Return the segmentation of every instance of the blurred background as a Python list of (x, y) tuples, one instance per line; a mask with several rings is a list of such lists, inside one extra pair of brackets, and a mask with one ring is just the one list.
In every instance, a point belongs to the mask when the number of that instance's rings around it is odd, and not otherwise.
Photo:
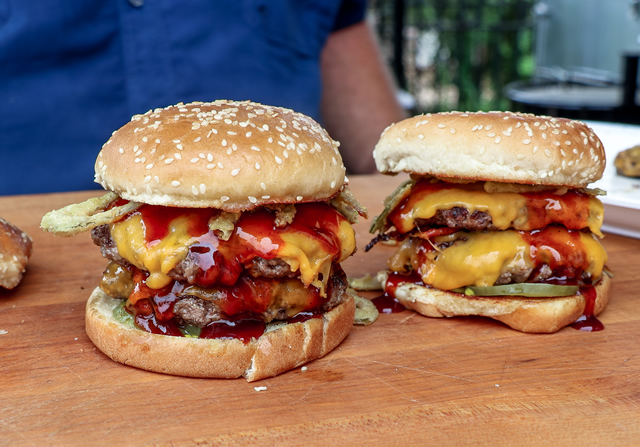
[(368, 18), (376, 32), (384, 55), (395, 76), (403, 106), (412, 113), (434, 112), (452, 110), (513, 110), (577, 118), (632, 123), (640, 123), (636, 94), (640, 48), (640, 0), (370, 0)]

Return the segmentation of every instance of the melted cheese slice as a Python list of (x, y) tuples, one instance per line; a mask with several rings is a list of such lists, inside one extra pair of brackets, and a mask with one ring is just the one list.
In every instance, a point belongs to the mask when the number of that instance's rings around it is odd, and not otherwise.
[[(533, 247), (537, 252), (537, 263), (532, 255), (532, 247), (518, 231), (509, 230), (493, 232), (458, 233), (436, 238), (438, 243), (450, 241), (452, 245), (440, 251), (432, 251), (423, 260), (419, 254), (419, 245), (426, 243), (416, 238), (405, 239), (388, 263), (390, 270), (405, 273), (408, 265), (420, 273), (425, 284), (443, 290), (449, 290), (467, 286), (493, 286), (502, 273), (531, 269), (542, 263), (551, 263), (560, 259), (558, 246)], [(607, 260), (607, 253), (595, 236), (589, 233), (578, 232), (579, 244), (570, 238), (555, 237), (555, 243), (570, 247), (576, 257), (574, 261), (566, 262), (579, 262), (589, 276), (595, 280), (601, 276), (603, 267)], [(462, 234), (465, 239), (458, 239)]]
[[(144, 228), (141, 215), (134, 215), (127, 219), (111, 224), (111, 235), (116, 244), (118, 252), (123, 258), (140, 269), (148, 271), (149, 275), (146, 281), (147, 286), (153, 289), (159, 289), (169, 284), (172, 280), (167, 274), (187, 256), (190, 246), (197, 242), (197, 238), (189, 237), (188, 232), (188, 219), (182, 216), (170, 221), (168, 235), (153, 245), (147, 244), (144, 238)], [(301, 232), (289, 231), (285, 228), (279, 235), (285, 243), (279, 245), (277, 257), (282, 259), (290, 265), (293, 271), (299, 270), (301, 279), (306, 286), (312, 284), (321, 289), (323, 295), (329, 276), (334, 256), (324, 250), (323, 246), (318, 240), (309, 237)], [(355, 251), (355, 232), (347, 220), (342, 218), (337, 237), (340, 245), (339, 259), (335, 260), (340, 263)]]
[[(522, 194), (506, 192), (502, 193), (488, 193), (482, 190), (467, 190), (454, 188), (436, 191), (425, 196), (415, 204), (409, 212), (405, 212), (402, 217), (395, 221), (396, 227), (402, 234), (408, 232), (415, 228), (415, 219), (431, 219), (439, 209), (448, 210), (457, 207), (466, 208), (471, 215), (476, 210), (490, 215), (493, 223), (498, 229), (503, 230), (510, 228), (526, 231), (536, 229), (529, 226), (529, 212), (527, 198)], [(594, 233), (602, 237), (601, 228), (604, 210), (602, 204), (597, 198), (589, 197), (589, 214), (587, 220), (587, 226)], [(546, 206), (553, 208), (549, 210), (550, 214), (557, 209), (560, 203), (550, 203)], [(558, 196), (560, 201), (562, 196)]]

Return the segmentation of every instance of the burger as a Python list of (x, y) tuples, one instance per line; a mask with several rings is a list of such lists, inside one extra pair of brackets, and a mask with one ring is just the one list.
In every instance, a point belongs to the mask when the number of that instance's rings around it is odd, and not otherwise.
[(273, 376), (327, 354), (347, 336), (353, 323), (354, 307), (340, 263), (355, 251), (355, 238), (351, 223), (366, 212), (350, 193), (337, 144), (313, 119), (291, 110), (249, 102), (218, 101), (181, 104), (135, 116), (105, 143), (95, 163), (95, 180), (110, 193), (45, 215), (42, 228), (66, 236), (90, 230), (92, 239), (109, 261), (99, 286), (93, 291), (86, 305), (86, 332), (95, 345), (113, 360), (142, 369), (176, 375), (216, 378), (246, 377), (250, 381)]
[(586, 187), (601, 177), (605, 166), (605, 154), (600, 140), (588, 126), (581, 122), (565, 119), (506, 112), (472, 113), (452, 112), (417, 116), (395, 124), (385, 130), (373, 153), (378, 169), (385, 174), (409, 173), (411, 177), (386, 199), (384, 212), (375, 218), (370, 232), (377, 234), (366, 250), (381, 241), (396, 241), (397, 249), (387, 262), (388, 270), (379, 275), (387, 295), (394, 297), (405, 306), (429, 317), (476, 315), (494, 318), (522, 332), (552, 333), (570, 324), (584, 331), (603, 328), (595, 316), (604, 309), (609, 299), (610, 277), (606, 268), (607, 254), (600, 242), (603, 207), (597, 196), (603, 192)]

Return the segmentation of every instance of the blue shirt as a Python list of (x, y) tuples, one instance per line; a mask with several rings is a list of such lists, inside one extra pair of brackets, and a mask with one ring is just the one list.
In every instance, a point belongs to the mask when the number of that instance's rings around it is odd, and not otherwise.
[(208, 101), (217, 99), (250, 100), (294, 109), (318, 119), (321, 91), (320, 54), (328, 35), (333, 31), (362, 21), (367, 0), (92, 0), (0, 1), (0, 195), (88, 189), (98, 187), (93, 181), (93, 165), (100, 148), (113, 131), (125, 124), (132, 115), (179, 102)]

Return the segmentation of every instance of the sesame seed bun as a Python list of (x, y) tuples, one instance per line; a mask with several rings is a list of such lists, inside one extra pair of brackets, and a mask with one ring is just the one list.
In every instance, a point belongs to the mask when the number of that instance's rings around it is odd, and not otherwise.
[(514, 183), (585, 187), (602, 176), (605, 166), (604, 146), (594, 133), (585, 123), (566, 119), (507, 112), (470, 113), (452, 112), (417, 116), (392, 125), (384, 131), (374, 151), (374, 156), (378, 170), (384, 173), (404, 172), (463, 179)]
[(319, 318), (314, 318), (301, 323), (287, 324), (267, 332), (246, 344), (238, 339), (207, 339), (176, 337), (153, 334), (121, 323), (113, 317), (113, 310), (120, 302), (96, 288), (92, 293), (86, 305), (86, 330), (90, 339), (102, 352), (115, 361), (149, 371), (182, 376), (210, 378), (237, 378), (243, 376), (250, 382), (277, 375), (325, 355), (335, 348), (348, 334), (353, 324), (355, 306), (353, 298), (349, 296), (345, 301)]
[[(579, 295), (551, 298), (503, 297), (472, 297), (411, 283), (406, 283), (399, 286), (395, 292), (396, 299), (407, 308), (429, 317), (484, 316), (500, 321), (518, 331), (530, 333), (553, 333), (574, 322), (584, 313), (586, 301), (584, 295)], [(594, 309), (594, 315), (598, 315), (606, 307), (610, 295), (611, 281), (608, 275), (603, 275), (595, 286), (596, 298)], [(381, 279), (384, 280), (385, 273), (381, 273)]]
[(325, 200), (337, 194), (345, 181), (345, 170), (338, 149), (338, 143), (332, 140), (324, 129), (311, 118), (288, 109), (247, 102), (220, 101), (209, 103), (197, 102), (166, 107), (134, 116), (131, 121), (115, 132), (103, 147), (95, 163), (95, 180), (107, 190), (111, 190), (128, 200), (156, 205), (187, 207), (212, 207), (234, 212), (252, 209), (261, 205), (280, 203), (297, 203)]

